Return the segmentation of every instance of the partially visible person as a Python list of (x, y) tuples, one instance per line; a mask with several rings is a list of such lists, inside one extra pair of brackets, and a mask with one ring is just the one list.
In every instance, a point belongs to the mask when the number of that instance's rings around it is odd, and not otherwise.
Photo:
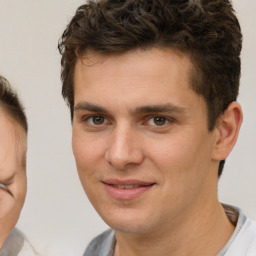
[(27, 120), (22, 105), (19, 100), (17, 94), (13, 91), (8, 82), (4, 77), (0, 76), (0, 256), (31, 256), (38, 255), (22, 232), (15, 228), (15, 226), (19, 218), (25, 199), (27, 187), (26, 170), (27, 133), (28, 129)]

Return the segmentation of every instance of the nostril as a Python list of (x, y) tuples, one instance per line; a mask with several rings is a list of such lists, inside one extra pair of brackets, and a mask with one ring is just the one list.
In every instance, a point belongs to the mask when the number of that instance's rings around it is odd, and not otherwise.
[(134, 156), (130, 154), (131, 155), (126, 155), (118, 156), (114, 155), (106, 156), (106, 161), (116, 169), (122, 170), (126, 170), (128, 167), (140, 165), (143, 161), (143, 156), (137, 156), (139, 155)]

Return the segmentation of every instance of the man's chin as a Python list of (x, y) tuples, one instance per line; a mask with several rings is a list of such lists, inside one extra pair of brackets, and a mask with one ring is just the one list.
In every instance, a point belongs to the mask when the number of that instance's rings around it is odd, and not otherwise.
[(147, 218), (142, 218), (140, 219), (137, 217), (132, 218), (132, 216), (129, 216), (129, 218), (118, 218), (109, 220), (105, 219), (104, 220), (109, 226), (117, 232), (131, 234), (135, 234), (139, 235), (140, 234), (144, 234), (150, 232), (151, 229), (149, 221), (145, 221), (146, 219)]

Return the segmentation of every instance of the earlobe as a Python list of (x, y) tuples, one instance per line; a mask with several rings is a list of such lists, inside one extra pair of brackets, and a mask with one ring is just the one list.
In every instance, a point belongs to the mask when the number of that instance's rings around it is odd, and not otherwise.
[(237, 102), (232, 102), (228, 107), (223, 114), (219, 119), (215, 129), (217, 130), (217, 134), (215, 147), (214, 150), (212, 159), (215, 160), (220, 161), (226, 159), (232, 150), (237, 140), (240, 128), (243, 118), (242, 110), (240, 104)]

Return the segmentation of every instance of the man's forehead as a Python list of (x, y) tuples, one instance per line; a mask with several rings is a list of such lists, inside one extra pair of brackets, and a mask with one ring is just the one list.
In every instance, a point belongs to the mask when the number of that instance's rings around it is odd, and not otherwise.
[(183, 81), (190, 87), (189, 84), (191, 80), (191, 70), (193, 70), (192, 64), (189, 57), (185, 54), (170, 48), (152, 48), (154, 49), (144, 50), (137, 49), (121, 54), (102, 54), (97, 52), (89, 51), (76, 60), (74, 72), (74, 92), (76, 92), (77, 84), (87, 86), (90, 84), (102, 84), (100, 90), (104, 90), (104, 85), (111, 80), (119, 86), (121, 86), (121, 83), (118, 84), (118, 79), (123, 79), (122, 84), (136, 87), (146, 86), (147, 82), (152, 82), (155, 78), (155, 87), (159, 87), (159, 83), (171, 75), (174, 74), (171, 79), (176, 79), (176, 82)]
[(117, 103), (121, 106), (128, 106), (130, 112), (159, 112), (164, 111), (182, 113), (187, 106), (182, 102), (184, 93), (195, 93), (190, 85), (191, 77), (192, 64), (187, 55), (181, 53), (172, 49), (160, 49), (157, 48), (148, 50), (139, 50), (127, 52), (122, 55), (104, 55), (93, 51), (89, 51), (78, 60), (75, 67), (74, 80), (74, 111), (93, 107), (95, 112), (97, 104), (97, 112), (105, 112), (98, 110), (104, 106), (102, 99), (113, 99), (109, 103)]
[(169, 47), (150, 47), (152, 48), (145, 49), (137, 48), (129, 50), (124, 52), (116, 53), (103, 53), (90, 49), (87, 50), (77, 58), (76, 64), (80, 69), (90, 67), (97, 67), (101, 65), (105, 65), (107, 66), (109, 62), (115, 60), (116, 62), (121, 64), (127, 60), (136, 63), (136, 60), (140, 59), (141, 63), (145, 59), (144, 65), (151, 62), (155, 62), (156, 58), (161, 58), (162, 60), (166, 59), (167, 64), (170, 59), (170, 53), (172, 58), (178, 58), (188, 65), (192, 65), (191, 61), (190, 56), (187, 52), (183, 52), (177, 49)]

